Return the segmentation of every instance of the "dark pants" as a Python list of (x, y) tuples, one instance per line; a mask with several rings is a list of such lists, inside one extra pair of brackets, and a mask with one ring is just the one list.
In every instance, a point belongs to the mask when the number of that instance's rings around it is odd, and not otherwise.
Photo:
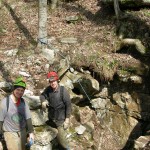
[(50, 119), (47, 121), (47, 123), (48, 125), (53, 128), (56, 128), (58, 132), (57, 137), (58, 143), (63, 147), (61, 148), (67, 149), (68, 147), (68, 142), (66, 136), (66, 132), (63, 127), (63, 125), (64, 121), (58, 121)]

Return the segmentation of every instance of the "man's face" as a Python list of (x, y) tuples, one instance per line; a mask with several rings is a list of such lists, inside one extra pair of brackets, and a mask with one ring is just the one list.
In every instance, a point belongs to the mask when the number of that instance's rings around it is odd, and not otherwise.
[(14, 96), (17, 98), (21, 98), (23, 96), (25, 89), (20, 87), (18, 88), (16, 88), (13, 92)]
[(54, 90), (57, 89), (58, 85), (58, 82), (56, 81), (49, 81), (50, 85)]

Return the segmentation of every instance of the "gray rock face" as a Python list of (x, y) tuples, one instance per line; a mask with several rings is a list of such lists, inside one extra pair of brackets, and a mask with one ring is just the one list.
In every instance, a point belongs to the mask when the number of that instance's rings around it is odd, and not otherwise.
[(48, 118), (46, 114), (45, 113), (44, 114), (42, 110), (38, 109), (39, 110), (33, 110), (35, 111), (31, 110), (32, 120), (32, 122), (34, 126), (40, 126), (45, 125), (45, 123)]
[(54, 61), (54, 50), (48, 49), (43, 49), (42, 52), (43, 56), (50, 62), (51, 65)]
[[(70, 119), (70, 128), (66, 132), (71, 149), (84, 150), (93, 148), (100, 150), (116, 150), (121, 149), (129, 144), (128, 141), (133, 141), (135, 150), (141, 149), (148, 145), (149, 136), (146, 136), (149, 134), (150, 110), (150, 97), (148, 94), (149, 87), (144, 82), (146, 74), (145, 73), (145, 67), (142, 72), (142, 67), (138, 64), (134, 74), (127, 70), (126, 71), (120, 70), (116, 72), (118, 78), (106, 83), (101, 83), (91, 75), (90, 71), (85, 70), (82, 68), (78, 71), (68, 66), (68, 59), (64, 59), (58, 62), (62, 63), (56, 67), (58, 67), (58, 73), (60, 77), (60, 84), (66, 87), (69, 91), (72, 103), (72, 113)], [(46, 123), (47, 119), (47, 112), (45, 113), (41, 111), (41, 103), (39, 97), (40, 94), (48, 84), (46, 81), (46, 73), (48, 72), (50, 65), (49, 61), (51, 58), (47, 55), (51, 55), (46, 52), (44, 57), (40, 55), (36, 58), (31, 56), (27, 58), (27, 62), (25, 62), (21, 59), (16, 58), (14, 61), (14, 71), (9, 74), (13, 77), (17, 76), (20, 71), (25, 72), (23, 75), (27, 82), (27, 91), (23, 97), (28, 103), (31, 110), (33, 123), (35, 131), (35, 144), (30, 148), (33, 150), (51, 150), (53, 142), (57, 135), (57, 130), (49, 127)], [(1, 75), (0, 89), (1, 100), (6, 94), (3, 88), (9, 88), (11, 83), (5, 81)], [(11, 67), (5, 64), (4, 68), (11, 70)], [(10, 58), (5, 59), (5, 62), (9, 61)], [(46, 55), (49, 58), (44, 59)]]

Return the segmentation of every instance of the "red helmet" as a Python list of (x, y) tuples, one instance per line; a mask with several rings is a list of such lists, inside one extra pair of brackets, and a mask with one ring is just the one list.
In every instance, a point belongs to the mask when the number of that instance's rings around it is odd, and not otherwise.
[(59, 80), (59, 78), (56, 72), (49, 72), (47, 75), (47, 79), (49, 79), (49, 81), (54, 81)]

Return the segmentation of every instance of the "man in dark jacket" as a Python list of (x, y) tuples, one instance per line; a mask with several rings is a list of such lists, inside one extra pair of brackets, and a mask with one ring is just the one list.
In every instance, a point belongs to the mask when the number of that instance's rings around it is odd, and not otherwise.
[(58, 76), (56, 72), (50, 72), (47, 74), (47, 78), (49, 82), (49, 85), (43, 92), (40, 96), (41, 104), (42, 104), (42, 108), (44, 111), (47, 107), (48, 108), (48, 112), (49, 122), (53, 123), (56, 127), (58, 131), (57, 137), (58, 141), (63, 148), (67, 150), (69, 150), (69, 148), (65, 133), (65, 128), (66, 130), (69, 126), (69, 119), (71, 112), (71, 102), (69, 94), (65, 88), (59, 85), (58, 80), (59, 80)]

